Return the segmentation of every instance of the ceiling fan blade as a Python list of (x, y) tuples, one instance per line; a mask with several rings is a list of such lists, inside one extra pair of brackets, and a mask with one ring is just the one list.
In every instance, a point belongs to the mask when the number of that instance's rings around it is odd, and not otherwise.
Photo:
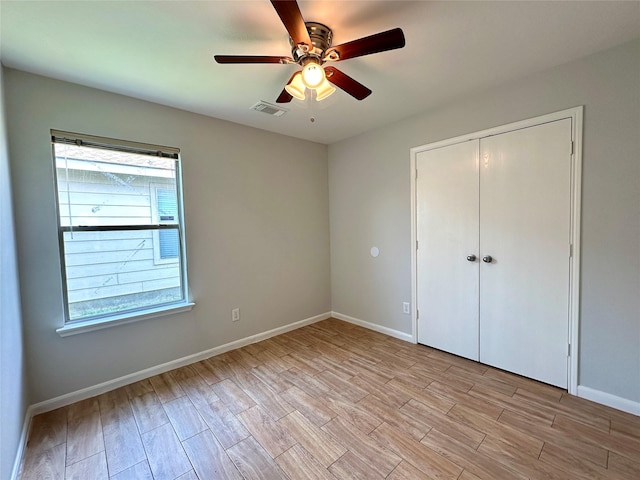
[(273, 6), (293, 41), (297, 45), (303, 43), (312, 48), (312, 43), (303, 18), (296, 0), (270, 0)]
[(290, 57), (270, 56), (254, 56), (232, 55), (214, 55), (215, 61), (220, 64), (269, 64), (271, 63), (286, 64), (293, 61)]
[(328, 81), (340, 88), (358, 100), (362, 100), (371, 94), (372, 91), (349, 76), (332, 66), (323, 67)]
[(276, 100), (276, 103), (289, 103), (294, 98), (285, 90), (287, 89), (283, 89), (283, 90), (280, 94)]
[[(385, 51), (401, 48), (405, 46), (405, 38), (401, 27), (390, 30), (355, 40), (329, 48), (325, 54), (325, 59), (338, 61)], [(338, 58), (331, 58), (331, 52), (337, 52)]]

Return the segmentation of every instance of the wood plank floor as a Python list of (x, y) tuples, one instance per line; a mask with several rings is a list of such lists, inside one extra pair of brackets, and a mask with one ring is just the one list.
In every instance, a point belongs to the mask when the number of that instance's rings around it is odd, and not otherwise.
[(21, 479), (137, 480), (240, 479), (508, 479), (640, 479), (640, 418), (571, 396), (558, 389), (425, 347), (404, 342), (333, 318), (242, 348), (34, 417), (23, 464)]

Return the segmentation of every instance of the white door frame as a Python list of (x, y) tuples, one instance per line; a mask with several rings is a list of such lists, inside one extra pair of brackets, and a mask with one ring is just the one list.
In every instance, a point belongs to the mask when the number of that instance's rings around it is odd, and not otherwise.
[(571, 172), (571, 217), (570, 240), (571, 248), (569, 280), (569, 315), (568, 375), (567, 384), (569, 394), (577, 395), (578, 379), (579, 338), (580, 270), (581, 193), (583, 106), (573, 108), (504, 125), (416, 147), (410, 148), (411, 222), (411, 268), (412, 342), (417, 343), (418, 320), (417, 315), (417, 250), (416, 159), (419, 152), (447, 146), (456, 143), (473, 140), (563, 119), (569, 118), (573, 121), (571, 131), (573, 146)]

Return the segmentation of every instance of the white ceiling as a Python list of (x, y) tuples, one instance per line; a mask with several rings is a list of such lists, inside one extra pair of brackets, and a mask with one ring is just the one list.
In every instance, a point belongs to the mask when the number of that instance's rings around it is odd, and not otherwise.
[(267, 55), (291, 55), (286, 31), (268, 0), (195, 1), (0, 1), (1, 41), (0, 60), (6, 66), (159, 103), (279, 133), (328, 144), (441, 105), (453, 99), (541, 71), (640, 37), (640, 1), (527, 1), (511, 2), (298, 1), (305, 20), (325, 23), (334, 30), (334, 45), (396, 27), (404, 29), (406, 48), (338, 62), (335, 66), (373, 90), (373, 94), (360, 102), (340, 90), (323, 102), (292, 100), (284, 117), (274, 117), (249, 109), (259, 100), (274, 102), (296, 65), (220, 65), (213, 62), (212, 54)]

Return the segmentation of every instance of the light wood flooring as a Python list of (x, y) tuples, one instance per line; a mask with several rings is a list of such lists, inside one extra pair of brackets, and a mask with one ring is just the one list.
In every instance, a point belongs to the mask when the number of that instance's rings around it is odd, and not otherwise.
[(33, 418), (21, 479), (139, 480), (246, 479), (480, 479), (640, 479), (640, 418), (570, 396), (561, 390), (429, 348), (405, 342), (333, 318), (148, 379)]

